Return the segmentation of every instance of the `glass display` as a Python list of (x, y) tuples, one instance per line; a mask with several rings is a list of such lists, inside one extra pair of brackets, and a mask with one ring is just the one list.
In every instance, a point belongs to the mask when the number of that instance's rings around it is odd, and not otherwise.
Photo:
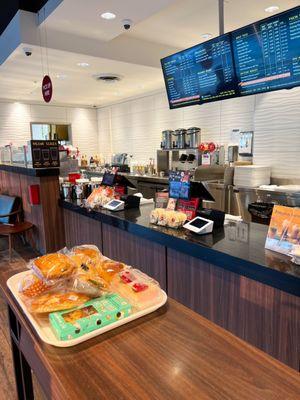
[(239, 88), (241, 95), (247, 95), (293, 87), (300, 85), (300, 6), (260, 21), (237, 30), (231, 33), (233, 51)]
[(161, 60), (169, 102), (170, 108), (174, 108), (224, 99), (237, 95), (237, 84), (235, 74), (230, 37), (229, 33), (200, 44), (188, 49), (165, 58)]

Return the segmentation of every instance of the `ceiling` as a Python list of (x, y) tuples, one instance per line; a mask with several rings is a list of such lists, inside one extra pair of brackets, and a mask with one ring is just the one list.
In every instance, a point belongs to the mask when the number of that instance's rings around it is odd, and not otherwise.
[[(187, 48), (206, 40), (201, 38), (201, 34), (210, 33), (214, 36), (219, 36), (218, 11), (218, 0), (177, 0), (173, 4), (135, 26), (128, 34), (129, 36), (177, 47), (182, 48)], [(279, 12), (284, 11), (293, 7), (300, 5), (300, 0), (225, 0), (225, 32), (233, 30), (253, 22), (267, 17), (271, 15), (264, 11), (268, 6), (275, 5), (280, 7)]]
[[(49, 71), (54, 83), (53, 104), (95, 105), (102, 106), (134, 96), (141, 95), (164, 88), (160, 64), (160, 58), (203, 41), (202, 34), (207, 33), (218, 36), (218, 0), (105, 0), (99, 1), (63, 0), (41, 25), (21, 28), (21, 32), (29, 32), (0, 67), (0, 98), (42, 103), (40, 84), (43, 73), (48, 72), (46, 54), (48, 54)], [(268, 16), (264, 9), (271, 5), (278, 5), (281, 11), (300, 5), (300, 1), (292, 0), (231, 0), (225, 0), (225, 31), (229, 31)], [(113, 84), (97, 83), (92, 76), (99, 73), (114, 73), (122, 76), (122, 81)], [(134, 22), (131, 31), (124, 31), (121, 20), (128, 17)], [(100, 18), (100, 13), (110, 11), (116, 14), (116, 19), (109, 21)], [(26, 57), (21, 49), (25, 46), (30, 46), (33, 51), (31, 57)], [(85, 62), (90, 65), (85, 68), (77, 66), (78, 62)], [(47, 53), (45, 49), (46, 43), (48, 48)]]
[[(12, 100), (37, 101), (41, 100), (41, 82), (43, 74), (49, 73), (53, 81), (53, 102), (61, 104), (88, 105), (102, 105), (138, 95), (144, 92), (154, 91), (162, 87), (162, 80), (161, 71), (156, 68), (137, 65), (109, 60), (96, 57), (85, 56), (52, 49), (48, 49), (48, 63), (45, 50), (42, 55), (39, 47), (32, 47), (32, 57), (25, 57), (20, 46), (0, 68), (0, 94), (5, 93), (7, 98)], [(93, 75), (112, 73), (121, 76), (121, 82), (109, 83), (96, 81)], [(85, 68), (78, 66), (81, 61), (87, 63), (91, 66)]]

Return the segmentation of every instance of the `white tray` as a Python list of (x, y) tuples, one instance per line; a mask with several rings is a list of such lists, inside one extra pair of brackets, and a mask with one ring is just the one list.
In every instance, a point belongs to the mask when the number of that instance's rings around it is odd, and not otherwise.
[(78, 338), (65, 341), (58, 340), (52, 330), (47, 316), (42, 317), (31, 314), (28, 310), (19, 293), (18, 288), (19, 281), (25, 276), (31, 272), (28, 271), (24, 271), (11, 277), (7, 281), (7, 285), (11, 292), (22, 309), (27, 318), (31, 323), (41, 340), (46, 343), (58, 347), (70, 347), (78, 344), (116, 328), (153, 312), (164, 305), (168, 299), (166, 294), (162, 289), (163, 297), (161, 302), (144, 310), (131, 314), (130, 316), (115, 322), (109, 325), (86, 334)]

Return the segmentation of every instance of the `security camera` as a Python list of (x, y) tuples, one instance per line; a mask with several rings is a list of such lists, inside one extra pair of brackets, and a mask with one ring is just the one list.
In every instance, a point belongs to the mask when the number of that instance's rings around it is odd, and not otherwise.
[(30, 48), (25, 47), (24, 46), (23, 51), (26, 57), (27, 56), (28, 57), (32, 55), (32, 49)]
[(129, 19), (126, 19), (122, 20), (122, 23), (125, 30), (129, 30), (131, 27), (133, 22), (131, 22), (133, 21)]

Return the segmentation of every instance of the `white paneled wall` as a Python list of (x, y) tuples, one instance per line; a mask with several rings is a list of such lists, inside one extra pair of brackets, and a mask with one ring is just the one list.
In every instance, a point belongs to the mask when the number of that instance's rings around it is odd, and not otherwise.
[(203, 141), (211, 141), (227, 145), (230, 141), (230, 133), (232, 129), (237, 128), (244, 130), (254, 130), (255, 134), (254, 153), (254, 160), (255, 164), (271, 165), (273, 177), (300, 179), (300, 88), (290, 90), (286, 90), (260, 95), (234, 99), (175, 110), (169, 110), (167, 99), (164, 91), (160, 93), (154, 94), (98, 109), (25, 104), (9, 102), (0, 102), (0, 147), (11, 142), (15, 145), (21, 145), (30, 139), (30, 122), (46, 122), (71, 124), (73, 144), (79, 147), (82, 154), (90, 155), (100, 152), (109, 160), (112, 153), (125, 152), (133, 155), (135, 160), (146, 163), (150, 157), (156, 157), (156, 150), (160, 147), (161, 131), (166, 129), (187, 128), (193, 126), (201, 127)]
[(98, 152), (98, 129), (97, 110), (85, 108), (60, 107), (45, 105), (33, 105), (9, 102), (0, 102), (0, 147), (11, 142), (17, 146), (25, 144), (31, 137), (30, 126), (30, 122), (43, 122), (67, 124), (71, 124), (72, 134), (72, 139), (74, 146), (78, 146), (81, 152), (89, 156)]
[(99, 144), (101, 153), (108, 157), (111, 153), (126, 152), (133, 155), (135, 160), (146, 163), (150, 157), (155, 157), (156, 151), (160, 146), (161, 136), (161, 131), (166, 129), (187, 128), (193, 126), (199, 126), (202, 131), (202, 140), (215, 142), (227, 145), (230, 141), (230, 134), (232, 129), (237, 128), (244, 130), (254, 130), (255, 134), (254, 155), (254, 163), (272, 166), (272, 177), (299, 179), (300, 162), (300, 89), (286, 90), (265, 94), (232, 99), (220, 102), (216, 102), (200, 106), (195, 106), (174, 110), (169, 110), (167, 99), (164, 92), (143, 97), (98, 109)]

